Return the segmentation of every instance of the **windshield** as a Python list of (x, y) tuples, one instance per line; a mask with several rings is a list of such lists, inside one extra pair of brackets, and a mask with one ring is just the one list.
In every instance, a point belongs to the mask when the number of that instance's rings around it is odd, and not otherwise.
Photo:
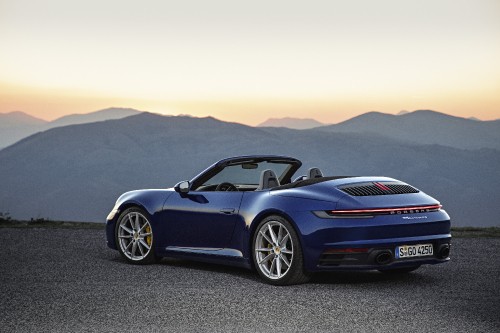
[(273, 170), (280, 180), (292, 165), (288, 163), (282, 163), (262, 161), (264, 162), (252, 163), (246, 163), (227, 166), (218, 173), (204, 183), (203, 186), (219, 184), (225, 182), (242, 185), (259, 185), (260, 176), (263, 170), (269, 169)]

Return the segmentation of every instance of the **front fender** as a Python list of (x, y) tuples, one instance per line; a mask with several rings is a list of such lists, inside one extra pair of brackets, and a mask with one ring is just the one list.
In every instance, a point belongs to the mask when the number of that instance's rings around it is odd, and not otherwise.
[(107, 217), (106, 226), (106, 239), (108, 247), (117, 250), (115, 238), (115, 229), (118, 218), (122, 212), (131, 207), (138, 207), (142, 209), (147, 213), (153, 228), (154, 229), (157, 222), (157, 214), (162, 211), (165, 202), (175, 191), (168, 189), (170, 190), (140, 190), (127, 192), (123, 194), (118, 198), (116, 203), (112, 210)]

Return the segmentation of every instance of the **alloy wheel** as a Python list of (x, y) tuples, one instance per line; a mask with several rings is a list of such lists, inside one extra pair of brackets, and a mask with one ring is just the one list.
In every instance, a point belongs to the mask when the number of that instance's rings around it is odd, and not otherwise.
[(151, 251), (153, 239), (152, 229), (149, 221), (144, 215), (136, 211), (131, 211), (122, 216), (119, 222), (117, 237), (121, 251), (127, 258), (133, 261), (140, 261), (145, 259)]
[(294, 246), (290, 233), (284, 225), (277, 221), (268, 221), (261, 226), (257, 233), (255, 240), (254, 249), (255, 253), (256, 263), (261, 272), (268, 278), (274, 280), (282, 279), (290, 270), (293, 262)]

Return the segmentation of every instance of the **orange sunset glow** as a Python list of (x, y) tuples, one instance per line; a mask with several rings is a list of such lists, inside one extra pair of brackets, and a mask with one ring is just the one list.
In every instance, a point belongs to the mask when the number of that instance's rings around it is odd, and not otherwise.
[(396, 113), (402, 110), (430, 109), (462, 117), (473, 116), (483, 120), (500, 119), (500, 2), (495, 0), (459, 1), (295, 1), (147, 1), (45, 1), (7, 0), (0, 3), (0, 113), (19, 110), (48, 121), (70, 113), (86, 113), (112, 106), (126, 107), (165, 114), (190, 114), (194, 116), (213, 116), (220, 119), (255, 125), (271, 117), (313, 118), (326, 123), (336, 123), (368, 111)]

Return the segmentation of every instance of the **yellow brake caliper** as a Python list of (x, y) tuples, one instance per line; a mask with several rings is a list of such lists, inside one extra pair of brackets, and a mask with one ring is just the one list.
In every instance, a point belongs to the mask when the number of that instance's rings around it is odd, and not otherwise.
[(151, 228), (148, 224), (148, 226), (146, 226), (146, 233), (150, 234), (147, 236), (146, 237), (146, 241), (149, 247), (150, 245), (151, 247), (152, 241)]

